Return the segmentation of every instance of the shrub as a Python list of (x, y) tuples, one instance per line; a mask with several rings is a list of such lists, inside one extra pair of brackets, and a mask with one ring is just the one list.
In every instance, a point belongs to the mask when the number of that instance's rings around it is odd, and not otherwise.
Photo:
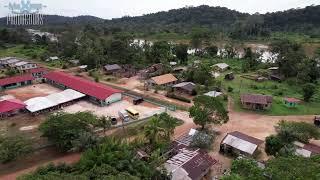
[(199, 132), (195, 134), (192, 139), (191, 145), (192, 147), (196, 147), (202, 149), (210, 149), (212, 144), (213, 144), (215, 138), (214, 135), (208, 134), (203, 132)]
[(0, 159), (1, 163), (6, 163), (10, 162), (31, 152), (32, 148), (31, 144), (27, 139), (17, 136), (19, 137), (0, 137)]
[(228, 92), (231, 92), (229, 93), (233, 92), (233, 88), (229, 86), (228, 88)]
[(188, 99), (184, 97), (176, 95), (177, 94), (171, 93), (167, 93), (167, 97), (179, 100), (187, 103), (191, 103), (191, 100)]

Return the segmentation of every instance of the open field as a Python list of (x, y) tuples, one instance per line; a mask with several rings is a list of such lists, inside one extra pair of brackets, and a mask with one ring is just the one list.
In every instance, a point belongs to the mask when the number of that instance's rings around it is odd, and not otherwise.
[(233, 87), (233, 92), (229, 94), (235, 102), (235, 111), (249, 111), (242, 108), (240, 101), (240, 94), (245, 93), (249, 93), (269, 95), (273, 96), (273, 104), (271, 109), (267, 111), (257, 112), (256, 113), (260, 114), (260, 113), (264, 114), (273, 115), (314, 115), (320, 113), (320, 87), (310, 103), (304, 102), (300, 104), (295, 108), (289, 108), (284, 105), (283, 99), (286, 97), (291, 97), (303, 100), (302, 91), (300, 86), (294, 85), (290, 85), (286, 82), (280, 83), (272, 81), (258, 82), (240, 77), (238, 74), (233, 81), (227, 81), (223, 80), (223, 86), (226, 91), (229, 87)]
[(45, 96), (55, 93), (63, 91), (59, 89), (47, 84), (34, 84), (32, 85), (26, 86), (4, 91), (4, 94), (10, 95), (20, 100), (25, 101), (31, 98)]

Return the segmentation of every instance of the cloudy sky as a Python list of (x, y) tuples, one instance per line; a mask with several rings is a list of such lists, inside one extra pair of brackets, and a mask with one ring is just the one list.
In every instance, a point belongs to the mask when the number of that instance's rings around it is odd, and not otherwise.
[[(237, 10), (243, 12), (253, 13), (257, 12), (262, 13), (278, 11), (293, 8), (303, 7), (314, 4), (315, 5), (320, 5), (320, 0), (31, 0), (32, 3), (41, 3), (47, 6), (47, 8), (43, 10), (45, 14), (55, 14), (67, 16), (91, 15), (107, 19), (122, 17), (126, 15), (135, 16), (141, 15), (154, 12), (170, 10), (170, 9), (179, 8), (187, 6), (198, 6), (203, 4), (213, 6), (221, 6)], [(9, 2), (19, 2), (22, 0), (0, 0), (0, 17), (3, 17), (7, 15), (9, 11), (4, 6), (9, 4)]]

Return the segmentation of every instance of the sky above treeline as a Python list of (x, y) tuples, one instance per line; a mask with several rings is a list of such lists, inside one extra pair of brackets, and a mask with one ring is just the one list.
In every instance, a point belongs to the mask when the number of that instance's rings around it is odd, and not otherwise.
[[(320, 0), (29, 0), (33, 3), (40, 3), (47, 6), (42, 12), (45, 14), (51, 14), (68, 16), (91, 15), (106, 19), (118, 18), (125, 16), (139, 16), (144, 14), (153, 13), (161, 11), (166, 11), (172, 9), (176, 9), (188, 6), (197, 6), (201, 5), (220, 6), (235, 10), (252, 14), (257, 12), (262, 13), (281, 11), (293, 8), (303, 8), (310, 5), (320, 5)], [(6, 6), (10, 3), (20, 3), (22, 0), (0, 0), (0, 17), (8, 16), (9, 10)]]

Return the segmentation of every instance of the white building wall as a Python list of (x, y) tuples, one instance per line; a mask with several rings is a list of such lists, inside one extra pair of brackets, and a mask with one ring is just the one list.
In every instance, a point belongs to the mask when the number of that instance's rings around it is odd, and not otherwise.
[(105, 100), (107, 104), (109, 104), (119, 101), (121, 101), (122, 97), (122, 94), (120, 93), (116, 93), (110, 96)]

